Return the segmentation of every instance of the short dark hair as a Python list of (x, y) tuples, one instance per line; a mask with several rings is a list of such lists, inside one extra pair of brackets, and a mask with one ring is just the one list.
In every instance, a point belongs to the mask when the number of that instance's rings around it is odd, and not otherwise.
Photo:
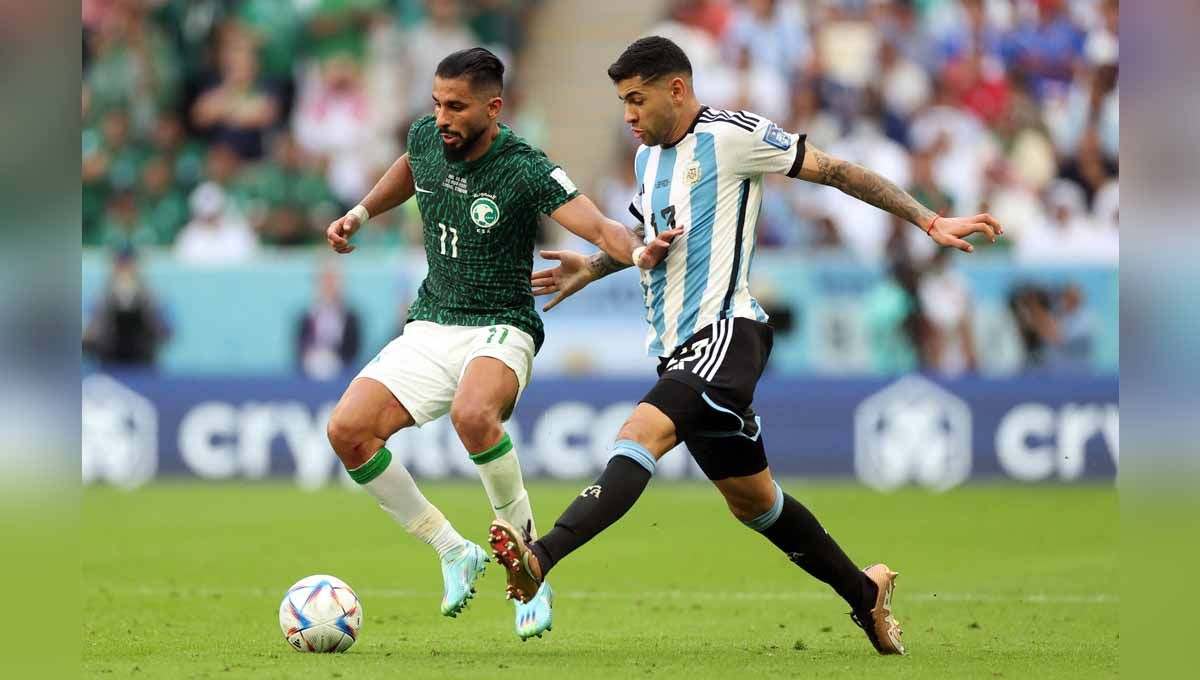
[(650, 36), (639, 39), (627, 47), (617, 60), (608, 69), (607, 74), (614, 83), (639, 75), (645, 82), (663, 75), (681, 73), (692, 76), (692, 67), (690, 61), (682, 49), (675, 42), (660, 36)]
[(502, 93), (503, 83), (504, 65), (494, 53), (482, 47), (477, 47), (455, 52), (447, 56), (438, 64), (435, 75), (444, 78), (467, 78), (473, 90), (485, 88), (495, 88), (497, 93)]

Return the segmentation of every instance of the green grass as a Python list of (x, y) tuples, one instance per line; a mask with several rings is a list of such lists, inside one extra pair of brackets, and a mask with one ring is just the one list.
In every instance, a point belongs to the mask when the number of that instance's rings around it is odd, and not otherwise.
[[(432, 550), (403, 534), (365, 495), (334, 489), (308, 494), (283, 485), (161, 484), (131, 493), (91, 488), (83, 493), (83, 670), (87, 676), (151, 678), (443, 678), (488, 677), (502, 671), (519, 678), (654, 677), (863, 677), (875, 671), (889, 678), (1106, 678), (1117, 674), (1117, 497), (1111, 486), (1055, 487), (975, 486), (940, 495), (911, 491), (882, 496), (851, 485), (816, 485), (793, 480), (783, 486), (809, 506), (853, 558), (864, 564), (882, 560), (902, 573), (894, 602), (910, 655), (880, 658), (845, 614), (846, 606), (757, 535), (735, 522), (711, 487), (697, 483), (655, 483), (623, 521), (560, 564), (552, 576), (557, 595), (554, 630), (543, 639), (520, 643), (512, 631), (512, 606), (503, 599), (503, 573), (493, 565), (480, 583), (480, 595), (458, 620), (439, 616), (440, 575)], [(363, 600), (365, 619), (359, 642), (344, 655), (310, 655), (291, 651), (277, 627), (277, 607), (285, 589), (301, 576), (329, 572), (351, 583)], [(467, 537), (482, 541), (490, 514), (477, 483), (424, 483), (423, 489)], [(543, 530), (581, 488), (577, 483), (536, 483), (530, 489)]]

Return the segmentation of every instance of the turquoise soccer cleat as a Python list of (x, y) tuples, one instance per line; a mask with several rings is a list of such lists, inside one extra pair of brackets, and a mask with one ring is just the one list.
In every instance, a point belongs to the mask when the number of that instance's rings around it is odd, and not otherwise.
[(514, 598), (516, 632), (522, 641), (534, 636), (541, 638), (543, 632), (551, 631), (552, 621), (552, 610), (553, 590), (547, 582), (543, 582), (532, 599), (525, 604)]
[(455, 617), (465, 608), (469, 599), (473, 598), (475, 593), (474, 582), (482, 575), (489, 560), (484, 550), (474, 543), (466, 542), (464, 545), (446, 554), (442, 559), (442, 571), (444, 583), (444, 593), (441, 605), (441, 613), (446, 616)]

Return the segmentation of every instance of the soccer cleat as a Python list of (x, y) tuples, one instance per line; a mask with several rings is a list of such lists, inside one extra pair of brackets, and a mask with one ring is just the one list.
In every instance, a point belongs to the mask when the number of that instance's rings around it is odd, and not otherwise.
[(527, 604), (514, 600), (515, 610), (515, 626), (517, 634), (523, 642), (531, 637), (541, 638), (543, 633), (551, 630), (552, 622), (552, 609), (553, 591), (548, 582), (543, 582), (533, 598)]
[(442, 559), (442, 571), (444, 583), (444, 593), (441, 605), (441, 613), (446, 616), (455, 617), (466, 607), (468, 600), (475, 596), (474, 582), (483, 574), (488, 558), (484, 550), (479, 546), (468, 541), (464, 545), (449, 552)]
[(495, 519), (489, 529), (489, 542), (496, 560), (507, 569), (508, 596), (522, 603), (529, 603), (537, 594), (542, 584), (541, 579), (534, 575), (529, 566), (531, 553), (526, 542), (519, 532), (509, 523), (501, 519)]
[(906, 651), (901, 641), (901, 626), (892, 614), (891, 599), (895, 586), (895, 580), (899, 573), (891, 571), (885, 564), (874, 564), (862, 570), (876, 585), (878, 590), (873, 609), (853, 612), (850, 615), (854, 622), (866, 632), (867, 636), (879, 654), (884, 655), (899, 654), (904, 655)]

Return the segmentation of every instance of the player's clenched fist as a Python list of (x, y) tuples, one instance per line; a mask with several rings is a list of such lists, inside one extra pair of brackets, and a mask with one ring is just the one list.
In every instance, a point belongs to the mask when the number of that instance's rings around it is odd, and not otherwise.
[(327, 229), (326, 234), (327, 241), (334, 251), (343, 254), (349, 253), (355, 250), (355, 246), (349, 243), (349, 239), (361, 227), (361, 221), (358, 216), (352, 213), (348, 213), (342, 217), (332, 222)]

